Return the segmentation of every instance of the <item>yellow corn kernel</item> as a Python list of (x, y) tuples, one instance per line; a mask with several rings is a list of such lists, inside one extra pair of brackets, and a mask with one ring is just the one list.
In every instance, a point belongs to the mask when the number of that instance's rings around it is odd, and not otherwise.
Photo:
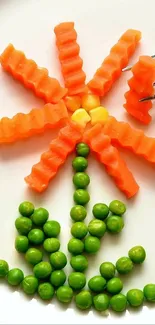
[(94, 125), (97, 123), (101, 123), (101, 124), (103, 123), (104, 124), (107, 120), (109, 116), (109, 114), (106, 108), (105, 108), (101, 106), (96, 108), (95, 108), (91, 110), (90, 110), (89, 114), (90, 112), (91, 120), (91, 124)]
[(77, 110), (72, 114), (71, 119), (82, 126), (85, 127), (88, 122), (90, 121), (90, 117), (88, 113), (87, 113), (85, 109), (83, 109), (81, 108)]
[(88, 95), (84, 95), (82, 98), (82, 108), (87, 109), (85, 110), (89, 111), (99, 106), (100, 106), (100, 100), (99, 96), (91, 94), (86, 94)]
[(64, 99), (65, 104), (68, 110), (73, 112), (80, 108), (81, 106), (81, 98), (78, 96), (66, 96)]

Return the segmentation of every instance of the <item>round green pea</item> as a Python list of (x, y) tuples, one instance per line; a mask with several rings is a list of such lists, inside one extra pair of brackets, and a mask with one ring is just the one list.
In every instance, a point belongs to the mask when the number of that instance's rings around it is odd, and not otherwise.
[(75, 191), (73, 196), (75, 203), (79, 204), (80, 205), (85, 205), (89, 202), (90, 198), (90, 196), (88, 192), (89, 191), (87, 191), (83, 189), (79, 189)]
[(65, 283), (66, 279), (66, 275), (64, 271), (62, 270), (56, 270), (52, 272), (50, 277), (50, 281), (53, 286), (55, 287), (59, 287), (63, 285)]
[(143, 292), (145, 297), (147, 301), (151, 302), (155, 302), (155, 284), (148, 284), (144, 287)]
[(122, 217), (117, 216), (113, 215), (114, 216), (110, 216), (107, 220), (107, 230), (112, 233), (118, 233), (122, 231), (120, 230), (122, 230), (124, 226), (124, 222), (122, 218)]
[(107, 282), (107, 286), (106, 287), (107, 291), (111, 294), (116, 294), (120, 293), (123, 288), (123, 284), (120, 278), (114, 277), (112, 278)]
[(76, 307), (82, 310), (84, 310), (88, 309), (92, 306), (93, 300), (92, 296), (90, 292), (86, 290), (84, 290), (82, 291), (75, 296), (75, 299)]
[(31, 202), (26, 201), (22, 202), (19, 206), (19, 211), (21, 215), (25, 217), (29, 217), (33, 214), (34, 210), (34, 206)]
[(88, 254), (93, 254), (97, 252), (100, 248), (100, 242), (99, 238), (93, 236), (89, 236), (85, 238), (84, 243), (84, 248), (85, 252), (90, 253)]
[(38, 289), (38, 293), (41, 299), (44, 300), (49, 300), (53, 298), (54, 294), (55, 290), (54, 292), (54, 287), (48, 282), (43, 283), (39, 284)]
[(27, 237), (22, 235), (20, 235), (16, 237), (15, 242), (15, 247), (17, 251), (21, 253), (25, 253), (28, 249), (29, 245), (29, 241)]
[(76, 224), (75, 222), (71, 228), (71, 232), (72, 236), (79, 239), (83, 239), (87, 234), (88, 233), (88, 229), (85, 223), (83, 222), (76, 222)]
[(86, 277), (83, 273), (79, 272), (73, 272), (69, 275), (68, 280), (69, 286), (74, 290), (81, 290), (86, 284)]
[(103, 291), (106, 285), (106, 281), (102, 276), (98, 275), (99, 276), (95, 276), (90, 279), (88, 283), (88, 285), (89, 289), (95, 292), (98, 292), (99, 293)]
[(73, 297), (73, 289), (72, 291), (71, 287), (67, 286), (60, 286), (57, 290), (56, 292), (57, 298), (60, 302), (65, 303), (70, 303)]
[(144, 294), (142, 290), (136, 289), (132, 289), (128, 291), (127, 294), (127, 300), (129, 304), (133, 307), (138, 307), (142, 305), (143, 303), (144, 298)]
[(144, 248), (141, 246), (136, 246), (132, 248), (131, 248), (128, 253), (128, 255), (132, 261), (132, 262), (136, 264), (140, 264), (143, 263), (146, 257), (146, 253)]
[(72, 162), (72, 166), (75, 171), (78, 172), (82, 172), (87, 168), (88, 164), (87, 158), (86, 160), (84, 157), (79, 156), (79, 157), (74, 158)]
[(35, 248), (29, 248), (26, 253), (25, 256), (27, 262), (33, 265), (35, 265), (41, 262), (43, 257), (43, 254), (39, 249)]
[(109, 208), (106, 204), (100, 203), (98, 203), (93, 206), (93, 210), (92, 211), (95, 218), (98, 219), (102, 220), (106, 219), (109, 213)]
[(53, 268), (57, 270), (61, 269), (65, 267), (67, 263), (67, 258), (65, 254), (64, 253), (59, 251), (60, 252), (55, 252), (50, 255), (50, 262)]
[(85, 143), (81, 143), (83, 142), (79, 143), (78, 143), (76, 147), (76, 152), (78, 156), (87, 157), (89, 154), (90, 150), (89, 146)]
[(8, 273), (9, 272), (9, 268), (8, 263), (4, 260), (0, 260), (0, 278), (1, 278), (5, 277)]
[(52, 271), (52, 267), (50, 263), (48, 262), (43, 261), (39, 263), (34, 266), (33, 271), (36, 278), (40, 279), (44, 279), (49, 277)]
[(132, 271), (133, 267), (133, 264), (130, 258), (128, 257), (122, 257), (118, 259), (116, 263), (116, 268), (118, 273), (122, 274), (126, 274)]
[(72, 259), (71, 257), (70, 263), (72, 267), (75, 271), (82, 272), (86, 270), (88, 266), (88, 259), (83, 255), (75, 255), (77, 256), (72, 256)]
[(99, 238), (104, 236), (104, 235), (106, 231), (106, 223), (105, 225), (104, 221), (96, 219), (94, 219), (91, 221), (90, 222), (88, 226), (88, 229), (89, 233), (93, 236), (99, 237)]
[(31, 218), (34, 224), (38, 226), (42, 226), (47, 220), (49, 216), (49, 212), (44, 208), (41, 207), (37, 209), (36, 208)]
[(104, 278), (108, 280), (114, 277), (115, 275), (115, 271), (116, 269), (114, 264), (110, 262), (103, 262), (100, 266), (100, 273)]
[(84, 189), (89, 185), (90, 181), (90, 177), (88, 176), (89, 175), (83, 172), (77, 172), (79, 173), (75, 173), (73, 177), (73, 182), (76, 188), (78, 189), (82, 188), (80, 189)]
[(30, 219), (26, 217), (18, 217), (15, 221), (15, 226), (18, 231), (21, 235), (27, 235), (30, 231), (32, 228), (32, 223), (31, 219)]
[(110, 211), (115, 215), (123, 215), (126, 211), (126, 207), (124, 203), (118, 200), (114, 200), (110, 203), (109, 207)]
[(77, 222), (79, 221), (79, 222), (84, 220), (85, 219), (87, 215), (87, 211), (86, 211), (85, 207), (84, 207), (81, 205), (76, 205), (73, 207), (72, 208), (70, 212), (70, 215), (72, 219), (73, 220)]
[(60, 241), (56, 238), (49, 238), (45, 239), (45, 240), (43, 244), (43, 246), (46, 252), (51, 253), (53, 253), (59, 250), (60, 246)]
[(84, 243), (79, 239), (75, 238), (71, 238), (68, 243), (68, 250), (71, 254), (76, 255), (77, 255), (81, 254), (84, 250)]
[(30, 242), (31, 243), (35, 245), (39, 245), (43, 243), (45, 235), (44, 237), (44, 235), (43, 231), (40, 229), (32, 229), (28, 234), (28, 238)]
[(110, 299), (107, 294), (101, 294), (103, 293), (99, 294), (93, 297), (93, 300), (94, 306), (97, 311), (102, 311), (100, 312), (107, 310), (109, 308), (110, 300)]
[(32, 275), (27, 275), (29, 276), (26, 276), (22, 282), (22, 286), (23, 290), (26, 294), (31, 295), (35, 294), (36, 290), (37, 291), (39, 283), (37, 278)]
[(22, 281), (23, 281), (24, 277), (23, 271), (18, 268), (14, 268), (10, 270), (7, 275), (7, 280), (10, 285), (15, 286), (19, 285)]
[(118, 295), (114, 295), (110, 300), (110, 305), (113, 310), (117, 312), (122, 312), (126, 309), (127, 305), (127, 299), (125, 295), (121, 294), (116, 294)]
[(57, 221), (53, 220), (50, 220), (46, 222), (43, 227), (43, 230), (45, 234), (48, 238), (57, 237), (59, 234), (61, 229), (60, 225)]

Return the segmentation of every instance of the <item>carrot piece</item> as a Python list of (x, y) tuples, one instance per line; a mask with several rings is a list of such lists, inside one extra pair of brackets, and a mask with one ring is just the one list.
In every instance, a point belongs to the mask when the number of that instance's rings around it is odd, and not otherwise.
[(141, 56), (136, 64), (132, 67), (132, 71), (133, 75), (131, 79), (127, 81), (130, 88), (128, 92), (125, 93), (126, 102), (124, 105), (124, 107), (128, 113), (140, 122), (144, 124), (149, 124), (153, 118), (149, 115), (149, 111), (152, 107), (152, 103), (151, 101), (147, 102), (139, 102), (139, 98), (140, 99), (144, 97), (153, 95), (154, 93), (153, 83), (155, 79), (155, 63), (154, 59), (148, 56)]
[(137, 44), (141, 38), (141, 34), (140, 31), (129, 29), (124, 33), (118, 41), (116, 45), (113, 46), (111, 50), (109, 55), (106, 57), (101, 66), (96, 72), (92, 80), (88, 83), (88, 87), (90, 88), (92, 92), (100, 96), (104, 96), (111, 88), (114, 83), (119, 77), (121, 75), (121, 71), (128, 63), (129, 59), (135, 50)]
[(126, 164), (121, 157), (118, 150), (114, 147), (112, 146), (110, 137), (109, 136), (104, 134), (102, 125), (100, 124), (96, 124), (96, 125), (84, 133), (84, 141), (89, 144), (90, 148), (96, 153), (99, 160), (102, 164), (104, 164), (106, 170), (110, 176), (112, 176), (118, 188), (129, 198), (133, 197), (138, 191), (139, 187), (136, 182), (132, 174), (129, 170)]
[(59, 83), (56, 79), (49, 77), (48, 70), (43, 68), (39, 68), (36, 63), (32, 60), (26, 58), (24, 53), (15, 49), (13, 45), (9, 44), (0, 57), (0, 61), (2, 66), (7, 72), (11, 73), (14, 78), (22, 82), (26, 88), (30, 88), (37, 96), (43, 98), (47, 102), (56, 103), (64, 97), (67, 93), (67, 89), (61, 87)]
[(34, 165), (32, 168), (31, 174), (25, 178), (26, 183), (34, 190), (37, 192), (43, 192), (47, 188), (50, 181), (57, 173), (60, 166), (64, 164), (68, 155), (73, 151), (75, 147), (77, 142), (79, 142), (81, 138), (83, 133), (83, 129), (79, 125), (75, 123), (70, 121), (65, 127), (61, 129), (59, 133), (57, 138), (51, 141), (50, 145), (49, 150), (41, 155), (40, 162)]
[(19, 113), (15, 115), (12, 119), (5, 117), (0, 120), (0, 144), (11, 143), (43, 132), (47, 129), (59, 127), (63, 125), (66, 120), (68, 116), (67, 110), (63, 100), (56, 104), (46, 104), (43, 108), (39, 109), (33, 109), (27, 114)]
[(72, 22), (65, 22), (58, 25), (54, 28), (54, 30), (56, 37), (56, 44), (58, 48), (59, 54), (59, 59), (61, 64), (61, 68), (65, 84), (65, 87), (68, 88), (68, 94), (71, 95), (78, 95), (87, 92), (87, 88), (85, 84), (86, 75), (82, 69), (83, 64), (83, 60), (81, 59), (79, 55), (80, 51), (80, 48), (76, 41), (77, 39), (77, 34), (74, 28), (74, 23)]

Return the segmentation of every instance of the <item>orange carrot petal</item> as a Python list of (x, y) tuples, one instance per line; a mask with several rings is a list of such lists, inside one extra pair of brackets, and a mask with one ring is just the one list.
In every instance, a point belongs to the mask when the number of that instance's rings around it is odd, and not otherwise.
[(56, 79), (49, 77), (48, 70), (43, 68), (39, 68), (36, 63), (32, 60), (26, 58), (24, 53), (20, 51), (16, 50), (11, 43), (4, 51), (1, 55), (0, 60), (1, 64), (5, 71), (9, 72), (16, 79), (23, 83), (26, 88), (30, 88), (38, 97), (43, 98), (47, 102), (56, 103), (66, 95), (67, 89), (61, 87), (59, 83)]

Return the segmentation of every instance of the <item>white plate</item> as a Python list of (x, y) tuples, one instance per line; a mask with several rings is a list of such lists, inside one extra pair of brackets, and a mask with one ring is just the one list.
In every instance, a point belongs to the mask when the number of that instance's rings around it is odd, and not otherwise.
[[(56, 24), (63, 21), (75, 21), (75, 26), (78, 33), (78, 40), (81, 47), (81, 55), (84, 60), (84, 68), (87, 74), (88, 81), (120, 36), (129, 28), (141, 29), (144, 39), (132, 58), (131, 62), (135, 62), (140, 54), (154, 54), (155, 23), (155, 0), (142, 1), (138, 0), (99, 0), (95, 1), (89, 0), (35, 0), (31, 1), (7, 0), (0, 0), (0, 52), (11, 42), (16, 48), (24, 51), (27, 57), (34, 59), (40, 66), (48, 68), (51, 75), (61, 79), (60, 67), (58, 61), (53, 29)], [(24, 182), (24, 178), (30, 171), (32, 165), (38, 161), (41, 153), (47, 149), (50, 141), (56, 133), (50, 131), (45, 134), (22, 142), (0, 148), (0, 195), (1, 201), (0, 253), (0, 257), (6, 259), (11, 267), (21, 267), (27, 275), (31, 272), (21, 257), (17, 253), (14, 248), (14, 241), (15, 235), (14, 222), (18, 214), (18, 204), (27, 199), (32, 201), (38, 206), (43, 206), (49, 209), (51, 218), (59, 220), (62, 226), (61, 238), (62, 242), (62, 249), (66, 252), (66, 245), (70, 235), (69, 231), (70, 223), (69, 211), (73, 203), (71, 198), (73, 194), (71, 157), (52, 182), (45, 194), (40, 196), (29, 192)], [(115, 261), (120, 257), (127, 254), (128, 250), (133, 246), (139, 244), (145, 246), (147, 253), (147, 259), (143, 266), (135, 268), (132, 274), (124, 278), (124, 293), (130, 288), (142, 288), (146, 283), (155, 282), (155, 238), (154, 234), (155, 224), (154, 208), (155, 196), (155, 170), (149, 164), (131, 154), (127, 151), (122, 153), (138, 182), (140, 186), (140, 192), (136, 198), (127, 202), (128, 210), (125, 217), (125, 227), (120, 236), (113, 237), (106, 235), (102, 242), (102, 247), (99, 254), (90, 259), (90, 268), (87, 274), (88, 278), (98, 273), (98, 268), (101, 262), (105, 260)], [(129, 310), (121, 315), (111, 313), (106, 317), (93, 311), (83, 313), (76, 310), (73, 303), (70, 307), (61, 306), (54, 300), (49, 304), (42, 303), (36, 298), (32, 299), (25, 297), (22, 293), (10, 288), (5, 284), (1, 283), (0, 288), (0, 324), (75, 324), (79, 323), (92, 324), (96, 323), (119, 324), (128, 324), (133, 322), (137, 324), (154, 323), (155, 311), (154, 305), (144, 307), (140, 310)], [(44, 103), (21, 85), (13, 80), (10, 76), (0, 70), (0, 116), (12, 116), (18, 112), (27, 112), (33, 107), (40, 107)], [(107, 203), (116, 198), (126, 201), (124, 197), (119, 191), (98, 162), (91, 158), (88, 171), (91, 177), (91, 183), (90, 187), (91, 201), (89, 206), (90, 214), (87, 220), (91, 219), (91, 209), (94, 203), (102, 201)], [(130, 71), (123, 74), (103, 102), (112, 114), (122, 120), (128, 120), (123, 108), (124, 99), (123, 95), (127, 88), (127, 80), (130, 76)], [(150, 126), (145, 128), (147, 135), (155, 136), (155, 113), (152, 109), (153, 120)], [(131, 125), (138, 127), (136, 123), (130, 120)]]

